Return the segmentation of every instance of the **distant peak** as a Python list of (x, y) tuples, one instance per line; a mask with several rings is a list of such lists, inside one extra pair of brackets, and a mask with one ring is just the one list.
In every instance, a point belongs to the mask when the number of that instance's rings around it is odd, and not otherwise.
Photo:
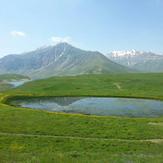
[(69, 44), (70, 43), (65, 42), (61, 42), (54, 45), (55, 46), (73, 46)]
[(138, 55), (144, 53), (142, 52), (137, 51), (134, 49), (130, 50), (122, 51), (113, 51), (112, 54), (114, 57), (127, 56), (133, 56)]
[[(73, 46), (65, 42), (62, 42), (54, 45), (43, 45), (38, 48), (32, 51), (35, 51), (42, 50), (46, 49), (51, 48), (49, 49), (54, 48), (64, 48), (64, 49), (68, 47), (72, 47)], [(26, 53), (25, 51), (24, 53)]]

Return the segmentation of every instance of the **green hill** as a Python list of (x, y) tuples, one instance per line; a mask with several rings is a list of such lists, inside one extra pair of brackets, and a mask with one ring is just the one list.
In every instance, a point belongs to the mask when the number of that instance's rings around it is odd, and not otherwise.
[(16, 80), (27, 79), (31, 79), (27, 76), (26, 76), (18, 74), (0, 74), (0, 81), (5, 80), (9, 81), (12, 80)]
[(148, 98), (154, 98), (163, 100), (163, 89), (162, 85), (163, 79), (163, 74), (140, 74), (96, 75), (84, 75), (73, 77), (55, 77), (47, 79), (29, 82), (24, 85), (6, 92), (0, 95), (0, 154), (1, 162), (20, 162), (24, 163), (29, 162), (64, 162), (69, 163), (76, 162), (83, 163), (87, 162), (92, 163), (111, 162), (120, 163), (132, 162), (139, 163), (151, 163), (156, 162), (161, 163), (163, 159), (163, 117), (155, 118), (139, 118), (105, 117), (74, 114), (55, 113), (37, 110), (28, 109), (15, 107), (4, 104), (6, 97), (21, 96), (71, 96), (122, 96)]
[(26, 76), (18, 74), (3, 74), (1, 75), (0, 76), (0, 92), (11, 89), (12, 87), (13, 89), (13, 84), (10, 82), (14, 81), (18, 81), (16, 82), (24, 80), (30, 80), (30, 78)]
[[(136, 74), (121, 74), (115, 75), (117, 74), (101, 75), (85, 75), (66, 77), (54, 77), (46, 79), (33, 81), (25, 84), (24, 85), (17, 88), (12, 91), (13, 94), (21, 93), (23, 94), (46, 95), (51, 95), (57, 96), (55, 95), (68, 96), (81, 96), (79, 95), (88, 96), (125, 96), (140, 97), (159, 98), (163, 97), (163, 86), (162, 88), (163, 75), (162, 73), (144, 74), (138, 74), (134, 73)], [(120, 87), (121, 89), (118, 88)]]

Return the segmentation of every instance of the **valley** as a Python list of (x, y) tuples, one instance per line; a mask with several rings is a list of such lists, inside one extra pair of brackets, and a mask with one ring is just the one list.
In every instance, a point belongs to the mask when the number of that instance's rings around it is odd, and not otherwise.
[(1, 75), (0, 76), (0, 92), (2, 92), (18, 86), (22, 85), (26, 82), (30, 81), (30, 78), (26, 76), (15, 74), (3, 74)]
[(93, 0), (31, 0), (24, 1), (18, 0), (10, 1), (0, 1), (0, 163), (163, 163), (163, 45), (163, 0), (105, 0), (101, 1)]
[[(162, 126), (163, 120), (162, 116), (150, 118), (123, 117), (86, 115), (78, 114), (57, 113), (48, 111), (39, 110), (35, 110), (12, 106), (9, 104), (11, 99), (16, 98), (29, 99), (32, 97), (56, 97), (69, 96), (74, 97), (79, 96), (83, 97), (87, 96), (102, 97), (128, 97), (163, 100), (163, 90), (162, 85), (163, 77), (163, 73), (143, 74), (137, 74), (122, 74), (86, 75), (63, 77), (54, 77), (46, 79), (33, 81), (13, 89), (8, 90), (0, 94), (1, 99), (0, 106), (0, 149), (1, 147), (0, 155), (2, 162), (7, 162), (11, 161), (20, 162), (82, 162), (117, 162), (126, 162), (130, 161), (135, 162), (161, 162), (163, 158), (163, 143), (163, 130)], [(118, 83), (122, 89), (118, 88), (114, 83)]]

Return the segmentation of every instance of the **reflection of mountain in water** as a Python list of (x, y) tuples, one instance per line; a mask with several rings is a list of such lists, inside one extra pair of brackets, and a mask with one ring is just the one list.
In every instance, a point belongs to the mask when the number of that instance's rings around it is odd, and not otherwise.
[(42, 101), (54, 102), (59, 105), (62, 106), (67, 106), (79, 100), (84, 99), (81, 97), (61, 97), (63, 98), (59, 97), (47, 97), (49, 98), (44, 98), (34, 99), (37, 100), (41, 101), (44, 100)]
[(163, 115), (163, 103), (162, 101), (150, 100), (139, 99), (109, 98), (87, 97), (89, 98), (83, 97), (32, 97), (34, 98), (21, 99), (13, 100), (11, 104), (21, 106), (26, 108), (39, 109), (59, 112), (76, 113), (88, 114), (97, 115), (104, 115), (119, 116), (140, 117), (155, 117)]

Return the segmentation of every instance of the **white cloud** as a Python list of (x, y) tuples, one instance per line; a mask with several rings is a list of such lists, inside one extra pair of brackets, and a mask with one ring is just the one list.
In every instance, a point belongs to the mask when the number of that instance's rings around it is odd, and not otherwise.
[(12, 31), (10, 32), (11, 36), (16, 37), (25, 37), (26, 35), (27, 34), (21, 31)]
[(67, 43), (71, 43), (72, 42), (72, 38), (68, 36), (64, 37), (59, 37), (53, 36), (53, 38), (52, 36), (50, 40), (55, 44), (66, 42)]

